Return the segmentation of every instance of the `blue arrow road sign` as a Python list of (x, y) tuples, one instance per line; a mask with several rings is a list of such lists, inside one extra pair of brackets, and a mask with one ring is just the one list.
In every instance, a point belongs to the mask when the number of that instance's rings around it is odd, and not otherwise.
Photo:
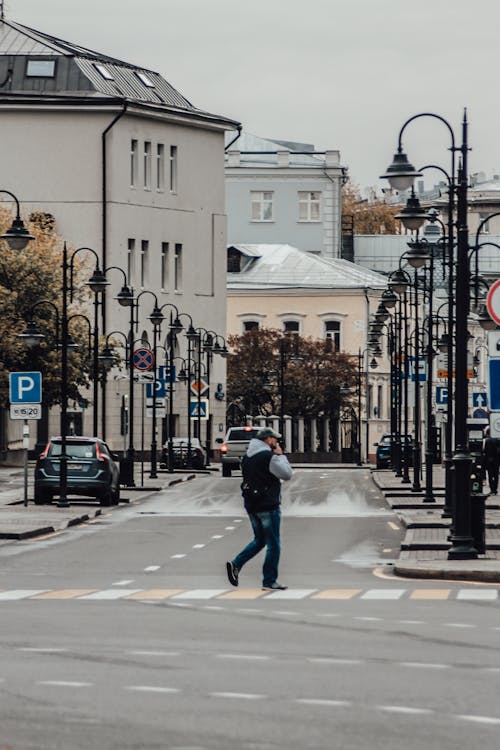
[(493, 411), (500, 411), (500, 359), (489, 359), (489, 377), (488, 381), (489, 399), (490, 409)]
[(488, 403), (487, 394), (483, 392), (473, 392), (472, 397), (473, 403), (473, 407), (483, 407), (481, 408), (487, 407)]
[(14, 372), (9, 374), (10, 402), (14, 404), (28, 404), (41, 403), (42, 399), (42, 376), (40, 372)]
[(448, 405), (448, 388), (444, 386), (436, 386), (436, 405)]

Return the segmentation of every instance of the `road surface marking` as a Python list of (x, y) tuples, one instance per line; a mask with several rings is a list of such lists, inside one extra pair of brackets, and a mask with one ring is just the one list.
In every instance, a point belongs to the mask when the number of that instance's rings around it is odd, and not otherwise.
[(448, 589), (415, 589), (410, 595), (410, 599), (421, 600), (447, 600), (452, 590)]
[(259, 614), (263, 612), (264, 611), (263, 609), (247, 608), (239, 608), (235, 611), (246, 614)]
[(447, 627), (464, 628), (474, 628), (477, 626), (472, 624), (458, 623), (443, 623), (443, 626)]
[(150, 686), (138, 685), (136, 686), (125, 686), (126, 691), (127, 690), (139, 692), (165, 693), (174, 694), (182, 692), (180, 689), (176, 688), (157, 686)]
[(224, 607), (215, 605), (205, 605), (202, 607), (206, 610), (217, 611), (223, 611), (224, 609)]
[(208, 694), (212, 697), (234, 699), (257, 700), (266, 698), (267, 696), (260, 694), (245, 693), (221, 692), (212, 692)]
[(242, 523), (242, 519), (233, 519), (233, 523)]
[(399, 662), (399, 666), (413, 668), (439, 669), (446, 669), (451, 668), (449, 664), (436, 663), (404, 662)]
[(134, 579), (127, 579), (129, 580), (125, 580), (114, 582), (110, 585), (116, 586), (120, 586), (129, 585), (134, 582)]
[(383, 621), (383, 618), (370, 616), (354, 616), (353, 619), (363, 621)]
[(144, 567), (144, 572), (154, 572), (160, 569), (161, 566), (159, 565), (152, 565), (145, 568)]
[(400, 530), (400, 526), (395, 523), (391, 521), (388, 521), (387, 523), (389, 527), (393, 530)]
[(361, 593), (361, 589), (327, 589), (315, 594), (310, 598), (315, 599), (322, 599), (343, 600), (350, 599), (357, 595), (357, 594)]
[(500, 724), (500, 718), (474, 715), (455, 715), (455, 718), (462, 720), (476, 722), (476, 723), (493, 724)]
[(214, 535), (210, 538), (215, 539), (222, 539), (224, 535)]
[(186, 557), (186, 554), (175, 554), (171, 556), (171, 559), (180, 559)]
[(105, 589), (97, 592), (80, 597), (80, 600), (115, 600), (130, 596), (131, 595), (140, 591), (141, 590), (135, 589)]
[(233, 530), (236, 528), (233, 526), (229, 526), (225, 527), (225, 530)]
[(49, 647), (20, 647), (16, 649), (22, 652), (45, 653), (56, 653), (67, 652), (68, 650), (67, 648)]
[(49, 680), (44, 681), (38, 681), (34, 684), (46, 686), (67, 687), (78, 687), (76, 688), (85, 687), (90, 687), (94, 683), (87, 682), (67, 681)]
[(248, 654), (234, 654), (228, 653), (226, 654), (222, 653), (220, 654), (216, 654), (216, 658), (224, 659), (239, 660), (257, 660), (261, 661), (268, 660), (272, 657), (265, 655), (260, 655), (256, 654), (252, 655)]
[(317, 589), (289, 589), (281, 591), (280, 590), (274, 591), (266, 591), (265, 600), (273, 599), (278, 599), (293, 600), (302, 599), (308, 597), (317, 591)]
[(37, 596), (38, 595), (43, 593), (47, 590), (13, 590), (0, 592), (0, 600), (18, 600)]
[(234, 591), (230, 591), (229, 593), (225, 593), (218, 598), (223, 599), (240, 599), (238, 600), (249, 599), (247, 600), (257, 599), (263, 596), (266, 592), (262, 591), (262, 589), (239, 589)]
[(205, 547), (207, 545), (203, 544), (196, 544), (191, 548), (196, 549), (201, 549)]
[(347, 707), (353, 704), (349, 701), (328, 699), (311, 699), (301, 698), (295, 700), (295, 704), (296, 703), (307, 705), (314, 705), (336, 707)]
[(435, 712), (431, 709), (420, 708), (414, 707), (405, 706), (389, 705), (380, 705), (375, 707), (379, 710), (388, 712), (418, 715), (427, 715)]
[(173, 597), (175, 599), (209, 599), (220, 595), (225, 593), (226, 589), (197, 589), (191, 590), (178, 594)]
[(183, 589), (146, 589), (130, 595), (126, 599), (140, 600), (144, 599), (151, 600), (162, 600), (172, 596), (183, 592)]
[(401, 598), (408, 589), (371, 589), (362, 594), (361, 599), (370, 600), (396, 600)]
[(494, 589), (474, 589), (476, 590), (461, 589), (457, 595), (457, 600), (496, 600), (498, 597), (498, 591)]
[(424, 625), (428, 623), (426, 621), (414, 620), (396, 620), (395, 622), (402, 624), (415, 625)]
[(98, 590), (94, 589), (64, 589), (62, 590), (56, 590), (47, 592), (32, 597), (30, 598), (37, 599), (62, 600), (71, 599), (88, 594), (94, 593)]

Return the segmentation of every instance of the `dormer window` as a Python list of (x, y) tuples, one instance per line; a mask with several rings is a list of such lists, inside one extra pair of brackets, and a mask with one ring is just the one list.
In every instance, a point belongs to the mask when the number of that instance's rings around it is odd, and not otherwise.
[(53, 78), (55, 75), (55, 67), (56, 63), (55, 60), (28, 60), (26, 72), (26, 77), (47, 78)]
[(144, 85), (149, 88), (154, 88), (155, 84), (151, 80), (145, 73), (141, 72), (135, 72), (135, 74)]
[(233, 248), (229, 248), (227, 256), (227, 272), (232, 273), (237, 273), (241, 272), (241, 263), (242, 257), (241, 252)]
[(103, 65), (95, 63), (95, 67), (96, 69), (105, 80), (112, 81), (114, 80), (114, 78), (110, 71)]

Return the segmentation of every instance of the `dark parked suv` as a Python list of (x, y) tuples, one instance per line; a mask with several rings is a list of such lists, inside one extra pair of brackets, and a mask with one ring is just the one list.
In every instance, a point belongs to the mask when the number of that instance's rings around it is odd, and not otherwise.
[[(389, 468), (391, 461), (391, 434), (387, 433), (382, 435), (380, 442), (373, 444), (377, 447), (376, 454), (376, 469)], [(410, 465), (412, 465), (412, 459), (413, 441), (412, 436), (408, 435), (408, 436), (401, 435), (402, 450), (404, 450), (406, 439), (406, 445), (409, 452)]]
[[(66, 442), (66, 453), (68, 457), (67, 484), (67, 495), (80, 495), (94, 497), (104, 506), (117, 504), (120, 498), (119, 467), (116, 461), (117, 457), (111, 453), (107, 445), (99, 438), (70, 436)], [(61, 438), (55, 437), (50, 439), (46, 447), (37, 459), (35, 473), (34, 499), (36, 504), (50, 503), (55, 495), (60, 495), (60, 472)]]

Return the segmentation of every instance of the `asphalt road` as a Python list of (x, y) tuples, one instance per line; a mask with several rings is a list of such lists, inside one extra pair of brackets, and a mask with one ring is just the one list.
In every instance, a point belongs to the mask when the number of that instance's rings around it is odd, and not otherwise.
[(261, 557), (251, 562), (243, 572), (238, 590), (228, 586), (223, 565), (251, 538), (238, 493), (240, 478), (203, 477), (114, 511), (97, 521), (39, 541), (4, 545), (0, 550), (0, 750), (160, 749), (165, 750), (357, 750), (364, 748), (446, 750), (461, 745), (497, 749), (500, 724), (498, 697), (500, 673), (498, 606), (495, 586), (394, 579), (389, 569), (402, 535), (396, 518), (386, 509), (366, 470), (298, 470), (286, 489), (283, 507), (283, 553), (279, 578), (291, 588), (282, 594), (261, 592)]

